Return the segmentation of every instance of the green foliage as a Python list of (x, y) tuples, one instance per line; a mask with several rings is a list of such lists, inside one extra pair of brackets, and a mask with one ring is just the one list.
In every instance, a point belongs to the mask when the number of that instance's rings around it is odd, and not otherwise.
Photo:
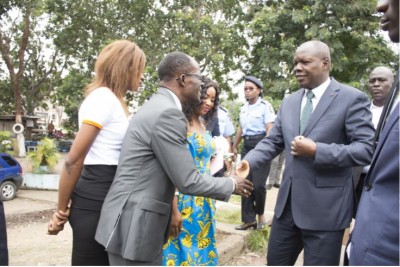
[(18, 113), (24, 113), (32, 116), (34, 108), (41, 106), (45, 106), (45, 102), (59, 82), (60, 76), (67, 62), (65, 57), (59, 53), (57, 49), (51, 42), (51, 37), (47, 36), (46, 29), (42, 27), (46, 24), (48, 15), (44, 13), (45, 0), (35, 0), (31, 1), (9, 1), (6, 13), (0, 14), (0, 49), (2, 58), (5, 64), (1, 63), (0, 67), (6, 69), (9, 75), (0, 75), (0, 87), (7, 86), (3, 94), (0, 98), (2, 107), (2, 112), (10, 114), (12, 110)]
[(84, 93), (86, 85), (89, 83), (91, 78), (86, 75), (78, 70), (72, 69), (68, 74), (62, 81), (61, 86), (57, 87), (56, 91), (52, 96), (52, 101), (61, 106), (65, 106), (64, 113), (68, 114), (68, 118), (63, 123), (63, 128), (68, 131), (72, 131), (73, 132), (78, 130), (78, 113), (80, 105), (84, 98)]
[(34, 174), (35, 173), (41, 173), (42, 171), (41, 167), (39, 166), (44, 166), (48, 167), (48, 168), (51, 172), (57, 164), (60, 157), (54, 139), (45, 138), (40, 141), (40, 142), (37, 147), (37, 150), (28, 153), (28, 158), (32, 165)]
[(297, 82), (292, 74), (294, 53), (297, 46), (306, 41), (316, 39), (323, 41), (331, 48), (332, 63), (332, 70), (331, 75), (340, 81), (349, 84), (355, 84), (363, 80), (376, 65), (390, 65), (393, 69), (398, 69), (398, 56), (388, 46), (386, 42), (378, 33), (379, 29), (379, 19), (372, 15), (375, 11), (376, 0), (358, 0), (350, 1), (334, 0), (330, 1), (308, 0), (277, 0), (275, 1), (267, 1), (261, 10), (257, 10), (252, 13), (253, 18), (250, 27), (250, 35), (255, 41), (248, 70), (254, 75), (269, 83), (265, 86), (275, 99), (282, 99), (286, 88), (291, 92), (297, 89)]
[(10, 149), (11, 150), (13, 146), (12, 137), (12, 132), (8, 131), (0, 131), (0, 152), (2, 153), (7, 152), (5, 153), (10, 153)]
[(12, 113), (14, 109), (13, 96), (13, 90), (8, 80), (0, 80), (0, 114), (5, 115), (10, 114)]
[(229, 203), (236, 204), (240, 204), (241, 202), (241, 196), (237, 195), (232, 195), (229, 200)]
[[(26, 113), (31, 114), (36, 106), (45, 106), (45, 101), (50, 100), (57, 105), (63, 105), (70, 120), (62, 126), (71, 131), (77, 131), (77, 113), (83, 98), (84, 87), (92, 79), (94, 62), (102, 47), (116, 39), (128, 39), (134, 41), (143, 49), (147, 56), (144, 89), (127, 97), (127, 101), (135, 100), (140, 104), (155, 92), (158, 84), (157, 65), (166, 53), (179, 50), (193, 56), (200, 64), (202, 71), (217, 81), (230, 100), (237, 98), (228, 85), (234, 82), (231, 74), (237, 71), (251, 74), (260, 78), (265, 84), (264, 95), (271, 96), (270, 100), (276, 110), (286, 90), (292, 92), (297, 89), (297, 81), (292, 74), (294, 53), (297, 46), (307, 40), (318, 39), (327, 43), (332, 51), (332, 76), (342, 82), (361, 88), (365, 83), (368, 74), (376, 65), (387, 65), (398, 70), (398, 56), (388, 46), (379, 32), (378, 17), (374, 15), (376, 0), (333, 1), (305, 0), (246, 1), (242, 0), (179, 0), (175, 1), (143, 0), (132, 1), (90, 0), (75, 1), (67, 0), (34, 0), (30, 1), (10, 1), (0, 5), (0, 31), (4, 48), (8, 48), (1, 58), (10, 57), (14, 72), (23, 70), (18, 77), (22, 97), (16, 97), (16, 88), (4, 63), (0, 60), (0, 113), (9, 113), (15, 109), (17, 99), (21, 102)], [(29, 35), (26, 50), (22, 44), (25, 14), (29, 19)], [(236, 122), (238, 107), (234, 106), (231, 118)], [(19, 62), (19, 55), (23, 55), (23, 62)]]
[(265, 251), (267, 247), (269, 234), (269, 227), (267, 227), (261, 230), (251, 230), (246, 240), (246, 244), (249, 249), (254, 252), (257, 251)]
[(228, 73), (233, 70), (242, 69), (241, 61), (246, 59), (248, 45), (244, 36), (243, 11), (241, 7), (245, 1), (234, 0), (176, 1), (151, 1), (139, 0), (134, 3), (117, 1), (97, 1), (93, 0), (77, 1), (54, 0), (48, 2), (47, 9), (51, 19), (47, 30), (52, 36), (57, 47), (68, 57), (74, 57), (74, 65), (78, 66), (89, 77), (95, 59), (101, 48), (112, 40), (123, 38), (133, 40), (143, 49), (147, 56), (147, 63), (145, 89), (135, 96), (140, 104), (156, 90), (158, 82), (156, 71), (157, 66), (166, 53), (178, 50), (187, 53), (196, 58), (204, 72), (210, 75), (219, 82), (223, 90), (230, 92)]

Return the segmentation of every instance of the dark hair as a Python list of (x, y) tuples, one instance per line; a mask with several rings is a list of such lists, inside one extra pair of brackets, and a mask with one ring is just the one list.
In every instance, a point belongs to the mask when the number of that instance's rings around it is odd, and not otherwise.
[(176, 51), (166, 55), (162, 60), (158, 66), (158, 72), (159, 80), (162, 81), (162, 80), (169, 81), (173, 78), (178, 74), (190, 72), (193, 67), (193, 62), (191, 58), (186, 54), (182, 52)]
[[(217, 111), (219, 103), (219, 91), (218, 84), (210, 78), (206, 77), (201, 89), (201, 100), (202, 100), (206, 98), (208, 88), (213, 87), (215, 90), (216, 94), (213, 108), (205, 115), (204, 119), (206, 124), (211, 121), (211, 120), (215, 115)], [(182, 109), (182, 110), (190, 124), (192, 121), (192, 119), (196, 111), (203, 102), (203, 100), (201, 103), (196, 105), (190, 104), (183, 104)]]

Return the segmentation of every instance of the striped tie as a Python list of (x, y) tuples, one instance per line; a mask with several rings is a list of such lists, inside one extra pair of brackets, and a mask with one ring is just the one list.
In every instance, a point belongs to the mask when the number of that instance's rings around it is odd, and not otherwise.
[(304, 105), (301, 115), (300, 122), (300, 134), (302, 134), (307, 125), (308, 122), (313, 110), (312, 98), (314, 97), (314, 93), (310, 90), (306, 93), (307, 100), (306, 101), (305, 107)]

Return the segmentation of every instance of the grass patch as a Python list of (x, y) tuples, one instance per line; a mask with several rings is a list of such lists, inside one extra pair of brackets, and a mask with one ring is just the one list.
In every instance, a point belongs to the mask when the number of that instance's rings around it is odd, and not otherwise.
[(232, 195), (229, 200), (229, 203), (236, 204), (241, 204), (241, 196), (237, 195)]
[(240, 210), (228, 210), (219, 208), (216, 212), (216, 221), (229, 224), (240, 224), (241, 222), (241, 215)]
[(270, 228), (268, 227), (263, 228), (265, 229), (259, 230), (251, 230), (250, 233), (246, 239), (246, 244), (249, 249), (254, 252), (263, 251), (265, 251), (267, 247), (268, 241), (269, 232)]

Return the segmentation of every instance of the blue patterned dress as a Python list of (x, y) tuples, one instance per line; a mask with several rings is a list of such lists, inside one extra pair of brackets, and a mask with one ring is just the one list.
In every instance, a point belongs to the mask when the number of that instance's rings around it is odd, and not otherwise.
[[(218, 260), (215, 236), (216, 235), (215, 216), (215, 200), (203, 197), (180, 194), (178, 198), (178, 210), (181, 212), (183, 220), (183, 226), (182, 230), (177, 238), (170, 237), (168, 241), (164, 246), (163, 257), (163, 265), (169, 266), (188, 265), (218, 265)], [(188, 133), (187, 137), (188, 141), (188, 146), (196, 165), (196, 168), (199, 173), (210, 173), (210, 161), (211, 157), (215, 151), (215, 146), (211, 136), (208, 132), (206, 134), (192, 133)]]

